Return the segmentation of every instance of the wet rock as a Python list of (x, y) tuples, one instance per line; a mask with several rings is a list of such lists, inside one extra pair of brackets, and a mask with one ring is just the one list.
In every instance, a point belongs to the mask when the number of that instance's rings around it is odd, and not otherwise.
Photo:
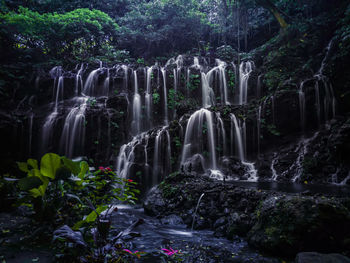
[(227, 219), (226, 217), (222, 217), (218, 219), (217, 219), (214, 224), (214, 227), (215, 229), (224, 225), (227, 223)]
[(184, 223), (181, 217), (174, 214), (172, 214), (170, 215), (165, 217), (161, 219), (161, 223), (163, 224), (170, 225), (175, 225), (184, 224)]
[(346, 239), (350, 234), (349, 222), (350, 218), (349, 210), (338, 201), (324, 198), (319, 198), (295, 196), (296, 197), (283, 197), (279, 198), (275, 197), (270, 198), (264, 201), (261, 207), (257, 212), (258, 216), (258, 221), (248, 233), (248, 241), (253, 246), (277, 255), (280, 254), (294, 256), (298, 251), (309, 250), (316, 250), (322, 252), (332, 252), (346, 250)]
[(344, 263), (350, 263), (350, 259), (340, 254), (322, 254), (314, 252), (301, 252), (303, 253), (298, 253), (296, 257), (295, 263)]

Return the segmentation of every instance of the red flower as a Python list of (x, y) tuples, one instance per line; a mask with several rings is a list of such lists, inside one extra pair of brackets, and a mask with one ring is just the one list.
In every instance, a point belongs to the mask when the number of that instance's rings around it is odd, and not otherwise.
[(133, 182), (133, 180), (129, 179), (126, 180), (129, 182)]
[(113, 170), (109, 167), (106, 167), (105, 169), (110, 172)]
[(105, 168), (101, 166), (100, 165), (99, 170), (104, 171)]

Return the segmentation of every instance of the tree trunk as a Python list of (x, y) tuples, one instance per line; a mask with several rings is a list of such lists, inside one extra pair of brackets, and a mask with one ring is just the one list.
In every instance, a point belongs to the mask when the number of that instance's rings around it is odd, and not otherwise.
[(288, 18), (288, 16), (276, 6), (269, 0), (256, 0), (256, 2), (262, 6), (270, 11), (274, 16), (280, 25), (281, 28), (284, 29), (289, 25), (283, 17), (282, 14), (286, 17)]

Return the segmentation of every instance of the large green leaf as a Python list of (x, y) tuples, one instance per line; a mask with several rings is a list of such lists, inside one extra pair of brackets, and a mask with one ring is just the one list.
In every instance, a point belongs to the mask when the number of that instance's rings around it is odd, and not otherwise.
[(88, 166), (87, 162), (83, 161), (81, 162), (80, 163), (80, 171), (78, 177), (81, 179), (83, 179), (85, 175), (89, 170), (89, 164)]
[(99, 215), (109, 207), (106, 205), (101, 205), (96, 208), (96, 211), (92, 211), (89, 215), (88, 214), (84, 220), (85, 222), (90, 223), (95, 222), (95, 221), (97, 218), (97, 212), (98, 214)]
[(38, 164), (37, 160), (33, 159), (28, 159), (27, 162), (27, 164), (31, 166), (32, 168), (37, 169), (38, 169)]
[(48, 177), (52, 179), (55, 179), (56, 172), (57, 170), (61, 165), (61, 159), (59, 155), (52, 153), (47, 153), (42, 157), (40, 165), (40, 171), (42, 175)]
[(21, 171), (26, 172), (28, 172), (29, 171), (28, 166), (29, 165), (25, 162), (17, 162), (18, 167)]
[(62, 160), (65, 167), (67, 167), (71, 172), (72, 173), (77, 176), (79, 173), (81, 169), (80, 168), (80, 164), (79, 162), (75, 162), (65, 157), (61, 157)]
[(31, 189), (37, 188), (43, 184), (43, 182), (38, 177), (34, 176), (30, 176), (28, 177), (27, 177), (20, 179), (18, 183), (19, 187), (22, 191), (29, 191)]

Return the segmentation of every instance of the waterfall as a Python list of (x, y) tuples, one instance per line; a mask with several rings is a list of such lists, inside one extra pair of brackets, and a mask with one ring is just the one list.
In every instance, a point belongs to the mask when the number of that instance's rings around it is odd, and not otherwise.
[[(204, 151), (203, 147), (205, 140), (204, 136), (209, 145), (209, 163), (207, 168), (215, 170), (217, 169), (216, 156), (216, 149), (214, 132), (213, 123), (213, 116), (212, 112), (202, 108), (191, 115), (188, 121), (186, 128), (185, 137), (184, 141), (182, 154), (181, 165), (185, 165), (189, 158), (196, 154), (201, 155)], [(204, 120), (206, 121), (204, 124)]]
[(201, 72), (201, 76), (202, 92), (202, 106), (203, 108), (207, 108), (211, 106), (215, 105), (215, 95), (213, 90), (210, 85), (212, 80), (212, 76), (216, 69), (217, 68), (214, 68), (207, 73)]
[(137, 71), (133, 71), (134, 81), (134, 94), (132, 106), (132, 116), (131, 131), (133, 135), (136, 135), (140, 133), (141, 127), (141, 98), (138, 91), (138, 84)]
[[(167, 126), (164, 126), (162, 129), (158, 130), (155, 140), (154, 150), (153, 165), (153, 177), (152, 181), (154, 185), (160, 182), (160, 178), (166, 174), (170, 172), (171, 149), (170, 147), (171, 143), (170, 139), (170, 135), (167, 129)], [(167, 142), (164, 146), (162, 143), (163, 134), (167, 135), (166, 136), (166, 142)], [(161, 151), (165, 149), (165, 152)]]
[(226, 67), (226, 63), (216, 58), (217, 68), (219, 71), (219, 78), (221, 97), (221, 103), (226, 105), (230, 105), (230, 103), (228, 97), (227, 83), (226, 76), (226, 71), (225, 73)]
[(244, 121), (242, 126), (241, 128), (239, 124), (236, 117), (233, 113), (230, 113), (231, 123), (231, 129), (234, 128), (235, 132), (235, 143), (238, 156), (242, 163), (244, 165), (248, 168), (248, 172), (249, 178), (248, 176), (248, 181), (257, 181), (258, 177), (257, 176), (257, 171), (255, 168), (254, 163), (247, 162), (245, 159), (246, 159), (246, 130), (245, 123)]
[(116, 164), (118, 177), (119, 176), (123, 178), (128, 178), (129, 174), (129, 170), (134, 161), (135, 155), (135, 150), (136, 146), (141, 145), (144, 141), (148, 142), (149, 136), (148, 138), (148, 133), (144, 132), (132, 138), (132, 140), (128, 143), (121, 146), (117, 160)]
[(41, 151), (42, 155), (48, 151), (49, 149), (49, 145), (51, 145), (52, 138), (53, 134), (53, 128), (56, 121), (56, 117), (57, 117), (58, 113), (57, 111), (53, 111), (46, 119), (42, 128), (42, 140)]
[(241, 130), (236, 117), (233, 113), (230, 113), (230, 117), (233, 124), (233, 127), (235, 131), (235, 139), (236, 151), (240, 160), (243, 161), (245, 160), (244, 151), (244, 149), (242, 137)]
[(151, 122), (152, 122), (151, 116), (152, 116), (151, 110), (152, 104), (152, 88), (151, 83), (152, 85), (151, 79), (152, 81), (152, 76), (153, 66), (151, 67), (147, 67), (147, 72), (146, 81), (147, 85), (146, 86), (145, 101), (146, 119), (148, 123), (148, 128), (151, 128), (152, 126)]
[(65, 120), (61, 137), (60, 142), (61, 152), (63, 152), (66, 156), (70, 158), (79, 156), (84, 154), (85, 130), (85, 112), (87, 105), (88, 97), (78, 97), (74, 99), (75, 104), (68, 114)]
[(221, 134), (222, 146), (222, 154), (223, 156), (227, 155), (227, 149), (226, 134), (223, 121), (221, 118), (220, 113), (216, 113), (217, 126), (217, 130), (218, 144), (220, 143), (220, 136)]
[(104, 96), (108, 96), (109, 92), (110, 80), (110, 69), (107, 69), (107, 76), (104, 82), (103, 87), (102, 95)]
[(305, 129), (305, 92), (303, 90), (304, 85), (305, 81), (301, 82), (298, 94), (299, 94), (299, 102), (300, 120), (300, 125), (303, 132)]
[(97, 85), (98, 77), (101, 72), (101, 68), (99, 68), (92, 71), (91, 72), (88, 77), (86, 81), (83, 89), (82, 94), (86, 96), (96, 96), (96, 90), (95, 90)]
[(248, 82), (251, 72), (252, 74), (254, 64), (253, 63), (252, 61), (247, 61), (245, 62), (241, 62), (239, 69), (239, 97), (238, 104), (241, 105), (245, 104), (247, 103), (248, 87)]
[(274, 167), (278, 160), (278, 154), (276, 153), (274, 153), (271, 163), (270, 170), (271, 168), (272, 175), (271, 180), (276, 181), (278, 177), (277, 171), (276, 171), (275, 167)]
[(75, 88), (74, 92), (75, 96), (78, 96), (79, 94), (79, 88), (82, 89), (83, 87), (82, 73), (84, 69), (84, 64), (82, 63), (80, 68), (77, 73), (75, 79)]
[(163, 93), (164, 101), (163, 99), (164, 105), (164, 124), (167, 125), (168, 125), (168, 112), (167, 97), (167, 93), (166, 76), (166, 72), (165, 68), (161, 68), (162, 75), (163, 79)]
[(205, 195), (203, 192), (198, 200), (197, 205), (195, 211), (193, 215), (193, 219), (191, 229), (192, 232), (193, 230), (195, 221), (197, 212), (201, 201), (204, 195)]

